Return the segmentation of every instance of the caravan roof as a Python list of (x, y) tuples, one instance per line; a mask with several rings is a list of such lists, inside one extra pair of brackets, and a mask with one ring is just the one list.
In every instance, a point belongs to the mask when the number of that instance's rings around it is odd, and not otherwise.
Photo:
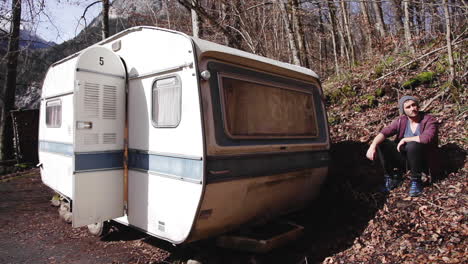
[[(234, 62), (248, 66), (253, 66), (262, 69), (266, 69), (271, 72), (296, 78), (307, 80), (311, 78), (319, 79), (318, 75), (312, 70), (302, 67), (264, 57), (247, 52), (232, 48), (212, 42), (189, 36), (180, 32), (157, 27), (145, 26), (139, 26), (127, 29), (93, 45), (93, 46), (97, 46), (109, 43), (122, 37), (123, 36), (135, 31), (150, 30), (154, 30), (165, 31), (183, 35), (192, 40), (197, 50), (197, 54), (199, 58), (206, 57), (211, 57), (230, 62)], [(60, 60), (53, 64), (52, 67), (62, 63), (79, 55), (81, 51)], [(285, 70), (289, 70), (289, 72), (285, 72)]]

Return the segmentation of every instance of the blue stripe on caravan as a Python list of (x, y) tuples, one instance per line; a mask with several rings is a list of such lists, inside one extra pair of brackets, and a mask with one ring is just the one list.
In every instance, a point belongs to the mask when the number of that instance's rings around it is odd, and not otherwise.
[(182, 179), (187, 179), (201, 182), (203, 164), (202, 159), (198, 160), (187, 158), (166, 156), (146, 153), (138, 150), (130, 150), (129, 152), (128, 163), (129, 169), (133, 169), (146, 171), (163, 174), (176, 177)]
[(59, 154), (67, 156), (73, 156), (73, 146), (72, 144), (62, 143), (47, 141), (39, 141), (39, 151)]
[(122, 169), (124, 164), (124, 155), (123, 151), (109, 151), (107, 152), (99, 152), (81, 153), (77, 153), (79, 152), (74, 153), (75, 157), (75, 172), (101, 170)]

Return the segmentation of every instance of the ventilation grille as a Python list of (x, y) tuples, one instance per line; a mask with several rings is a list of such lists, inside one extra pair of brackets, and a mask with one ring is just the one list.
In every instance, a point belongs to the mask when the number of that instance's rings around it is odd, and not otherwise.
[(99, 134), (95, 133), (93, 134), (87, 134), (83, 135), (83, 144), (86, 145), (94, 145), (99, 144)]
[(102, 118), (105, 119), (110, 119), (115, 120), (117, 115), (117, 97), (116, 86), (103, 85), (103, 107)]
[(116, 133), (104, 133), (103, 136), (103, 144), (116, 144)]
[(93, 118), (97, 118), (99, 115), (99, 85), (94, 83), (85, 83), (84, 88), (84, 111), (85, 117)]

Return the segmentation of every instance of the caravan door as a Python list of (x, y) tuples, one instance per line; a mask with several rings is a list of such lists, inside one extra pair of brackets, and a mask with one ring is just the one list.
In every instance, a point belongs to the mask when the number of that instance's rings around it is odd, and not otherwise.
[(72, 208), (73, 216), (73, 228), (113, 219), (124, 215), (124, 144), (126, 71), (120, 57), (109, 49), (102, 47), (91, 47), (80, 54), (76, 64), (74, 100), (74, 163)]

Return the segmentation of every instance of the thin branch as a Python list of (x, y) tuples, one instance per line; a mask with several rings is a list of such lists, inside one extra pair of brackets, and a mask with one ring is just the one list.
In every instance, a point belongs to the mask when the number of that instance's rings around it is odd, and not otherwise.
[[(406, 67), (410, 65), (416, 61), (420, 60), (434, 53), (447, 48), (447, 46), (445, 46), (431, 51), (409, 62), (399, 67), (393, 71), (382, 76), (374, 80), (375, 81), (383, 79)], [(465, 41), (468, 40), (468, 39), (463, 39), (461, 40), (456, 42), (452, 42), (452, 45), (456, 45)]]

